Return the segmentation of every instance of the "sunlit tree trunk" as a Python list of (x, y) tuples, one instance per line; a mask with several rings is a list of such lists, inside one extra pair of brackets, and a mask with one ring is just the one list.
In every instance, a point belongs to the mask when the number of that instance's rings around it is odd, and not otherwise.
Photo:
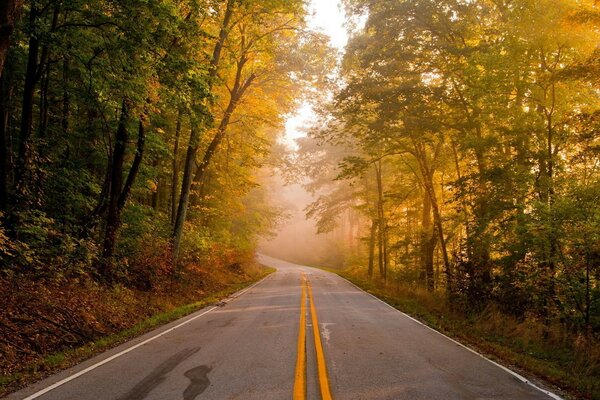
[[(445, 269), (447, 289), (451, 292), (453, 289), (453, 272), (449, 261), (441, 214), (438, 204), (433, 181), (433, 171), (429, 164), (425, 147), (422, 143), (420, 143), (413, 137), (412, 139), (413, 143), (414, 153), (416, 157), (423, 180), (423, 185), (431, 203), (433, 215), (433, 220), (437, 233)], [(438, 153), (441, 148), (441, 142), (436, 147), (436, 153)]]
[(388, 260), (387, 243), (387, 232), (384, 209), (383, 187), (382, 176), (382, 164), (380, 159), (375, 164), (375, 170), (377, 186), (377, 203), (378, 227), (379, 267), (380, 276), (385, 280), (387, 277)]
[[(200, 127), (194, 126), (197, 123), (192, 119), (191, 123), (192, 125), (184, 167), (181, 192), (173, 229), (173, 260), (176, 261), (179, 255), (180, 246), (184, 223), (185, 222), (193, 178), (193, 170), (196, 160), (196, 155), (200, 141), (201, 132)], [(228, 0), (222, 23), (220, 28), (219, 37), (215, 45), (210, 63), (209, 78), (209, 89), (211, 89), (214, 80), (217, 76), (218, 66), (220, 61), (224, 43), (228, 36), (235, 2), (234, 0)]]
[(374, 218), (372, 218), (371, 223), (369, 239), (369, 249), (368, 270), (368, 274), (369, 278), (373, 278), (374, 269), (374, 265), (375, 247), (377, 231), (377, 220)]
[(431, 215), (431, 201), (428, 193), (424, 190), (423, 197), (423, 205), (421, 226), (420, 249), (421, 279), (428, 291), (433, 291), (435, 286), (434, 281), (434, 267), (433, 263), (436, 240), (436, 230), (433, 225)]

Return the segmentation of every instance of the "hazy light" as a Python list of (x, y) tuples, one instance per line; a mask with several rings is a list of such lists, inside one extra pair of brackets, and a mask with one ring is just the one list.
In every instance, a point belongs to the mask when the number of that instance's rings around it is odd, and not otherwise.
[[(330, 38), (330, 44), (339, 51), (342, 52), (348, 40), (348, 34), (344, 26), (345, 20), (345, 14), (339, 0), (312, 0), (308, 6), (309, 13), (308, 24), (310, 28), (327, 34)], [(303, 102), (296, 111), (287, 118), (285, 125), (285, 132), (284, 143), (293, 150), (297, 148), (295, 140), (306, 136), (306, 130), (315, 120), (315, 114), (311, 106), (308, 102)]]
[(330, 37), (331, 45), (342, 51), (348, 40), (347, 30), (344, 26), (345, 20), (345, 14), (342, 8), (340, 1), (336, 0), (311, 0), (308, 11), (312, 14), (308, 21), (311, 28), (322, 31)]

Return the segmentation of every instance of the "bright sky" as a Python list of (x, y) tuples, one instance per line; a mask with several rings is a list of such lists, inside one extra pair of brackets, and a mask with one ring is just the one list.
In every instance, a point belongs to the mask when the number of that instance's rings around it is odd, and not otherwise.
[[(311, 0), (309, 7), (309, 26), (314, 29), (322, 31), (330, 37), (330, 42), (332, 46), (342, 51), (346, 44), (348, 39), (346, 28), (344, 27), (345, 19), (345, 15), (339, 0)], [(308, 103), (302, 103), (296, 112), (287, 119), (285, 126), (286, 131), (284, 141), (290, 148), (296, 148), (295, 139), (306, 136), (305, 128), (309, 126), (314, 119), (314, 113), (311, 107)]]

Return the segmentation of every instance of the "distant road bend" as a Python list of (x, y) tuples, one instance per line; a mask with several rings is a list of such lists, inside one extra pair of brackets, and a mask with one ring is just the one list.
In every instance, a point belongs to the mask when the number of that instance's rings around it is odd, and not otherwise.
[(117, 400), (270, 399), (428, 399), (502, 399), (519, 400), (560, 398), (551, 393), (527, 383), (519, 376), (417, 322), (355, 287), (335, 274), (259, 255), (261, 263), (277, 268), (277, 272), (220, 306), (209, 307), (165, 326), (7, 397), (8, 399), (85, 400), (113, 399)]

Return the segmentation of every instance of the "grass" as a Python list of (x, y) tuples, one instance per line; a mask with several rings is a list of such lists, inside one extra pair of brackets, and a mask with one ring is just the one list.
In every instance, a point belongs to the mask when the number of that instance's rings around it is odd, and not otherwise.
[(480, 313), (467, 314), (452, 309), (443, 295), (395, 282), (386, 284), (382, 282), (370, 280), (362, 270), (328, 270), (345, 278), (361, 288), (403, 312), (421, 321), (431, 327), (476, 349), (490, 358), (514, 369), (534, 381), (542, 381), (553, 386), (551, 390), (559, 393), (564, 397), (576, 399), (600, 399), (600, 341), (596, 338), (570, 332), (560, 324), (546, 326), (534, 318), (527, 318), (523, 321), (507, 315), (491, 307)]
[(264, 267), (261, 273), (253, 274), (253, 279), (246, 282), (231, 284), (225, 289), (213, 293), (196, 302), (177, 307), (170, 310), (158, 313), (140, 322), (129, 328), (113, 334), (105, 336), (79, 347), (51, 354), (26, 366), (15, 373), (0, 376), (0, 396), (4, 395), (41, 379), (61, 370), (68, 368), (105, 351), (115, 347), (127, 341), (144, 334), (162, 325), (176, 320), (216, 303), (225, 298), (260, 280), (276, 270), (272, 268)]

